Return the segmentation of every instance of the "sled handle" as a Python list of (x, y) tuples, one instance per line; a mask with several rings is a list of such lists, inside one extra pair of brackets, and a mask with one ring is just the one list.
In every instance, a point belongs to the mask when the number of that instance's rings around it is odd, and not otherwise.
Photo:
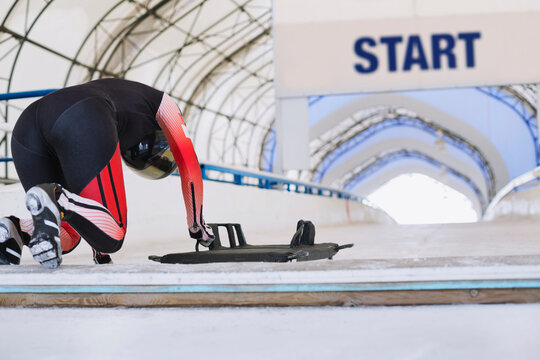
[[(211, 223), (207, 225), (209, 225), (212, 229), (214, 233), (215, 239), (210, 248), (213, 248), (222, 246), (221, 240), (219, 234), (219, 227), (226, 227), (227, 233), (230, 248), (234, 248), (238, 246), (243, 246), (247, 245), (247, 243), (240, 223)], [(236, 243), (236, 239), (238, 239), (238, 244)]]

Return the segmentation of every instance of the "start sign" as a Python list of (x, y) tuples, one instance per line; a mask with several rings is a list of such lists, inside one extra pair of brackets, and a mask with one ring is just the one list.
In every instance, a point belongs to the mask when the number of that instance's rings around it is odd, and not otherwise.
[[(475, 53), (474, 51), (475, 41), (481, 38), (480, 32), (463, 32), (457, 34), (457, 36), (447, 33), (431, 34), (429, 43), (424, 45), (419, 35), (412, 35), (405, 37), (400, 35), (388, 36), (383, 36), (378, 39), (370, 37), (362, 37), (356, 40), (354, 46), (354, 50), (357, 56), (365, 61), (364, 62), (356, 63), (354, 67), (358, 73), (371, 73), (376, 71), (379, 66), (379, 59), (372, 49), (378, 46), (384, 47), (387, 59), (388, 71), (393, 72), (400, 70), (403, 71), (409, 71), (415, 66), (422, 70), (427, 70), (432, 69), (436, 70), (441, 69), (443, 60), (449, 69), (455, 69), (457, 65), (456, 57), (463, 57), (465, 66), (472, 69), (475, 65)], [(404, 46), (405, 48), (403, 59), (398, 59), (397, 52), (399, 46)], [(465, 50), (461, 53), (456, 53), (456, 43), (461, 41), (465, 44), (461, 47)]]
[(451, 0), (444, 0), (420, 2), (413, 0), (387, 0), (369, 1), (347, 0), (274, 0), (274, 25), (275, 87), (278, 98), (332, 94), (458, 87), (487, 86), (540, 82), (540, 46), (536, 46), (540, 37), (540, 1), (537, 8), (528, 9), (536, 3), (498, 3), (500, 7), (490, 7), (490, 1), (482, 0), (455, 3)]

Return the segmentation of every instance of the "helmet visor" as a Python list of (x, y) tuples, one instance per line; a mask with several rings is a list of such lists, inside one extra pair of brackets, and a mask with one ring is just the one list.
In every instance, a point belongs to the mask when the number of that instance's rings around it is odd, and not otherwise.
[(122, 152), (122, 156), (127, 165), (135, 171), (139, 175), (151, 179), (160, 179), (169, 175), (178, 168), (177, 166), (165, 136), (162, 130), (158, 129), (152, 133), (147, 135), (136, 145)]

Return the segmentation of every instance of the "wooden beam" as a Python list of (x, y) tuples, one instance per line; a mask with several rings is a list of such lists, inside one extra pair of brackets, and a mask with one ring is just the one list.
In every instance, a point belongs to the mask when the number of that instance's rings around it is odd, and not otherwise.
[(276, 292), (202, 293), (6, 293), (0, 294), (0, 307), (7, 307), (21, 306), (28, 307), (68, 306), (87, 307), (167, 307), (200, 306), (206, 307), (219, 306), (371, 306), (416, 305), (473, 304), (516, 303), (529, 303), (540, 302), (540, 288), (519, 288), (517, 289), (492, 289), (422, 290), (370, 291), (323, 292)]

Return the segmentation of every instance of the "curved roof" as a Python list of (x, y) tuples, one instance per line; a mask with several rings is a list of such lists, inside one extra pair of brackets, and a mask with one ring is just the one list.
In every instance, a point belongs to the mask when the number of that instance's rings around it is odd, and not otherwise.
[[(271, 0), (82, 0), (75, 2), (67, 0), (20, 1), (0, 1), (0, 93), (67, 86), (102, 77), (122, 77), (143, 82), (168, 92), (177, 100), (183, 111), (201, 161), (211, 161), (272, 171), (276, 147), (274, 126), (275, 112)], [(401, 173), (416, 171), (435, 176), (468, 196), (480, 212), (508, 181), (538, 165), (538, 135), (536, 119), (536, 86), (526, 84), (499, 87), (405, 92), (364, 95), (326, 96), (311, 98), (309, 107), (311, 168), (289, 174), (307, 180), (343, 187), (363, 195)], [(32, 99), (6, 101), (0, 109), (0, 115), (8, 122), (14, 122), (21, 111)], [(7, 155), (7, 139), (3, 143)]]

